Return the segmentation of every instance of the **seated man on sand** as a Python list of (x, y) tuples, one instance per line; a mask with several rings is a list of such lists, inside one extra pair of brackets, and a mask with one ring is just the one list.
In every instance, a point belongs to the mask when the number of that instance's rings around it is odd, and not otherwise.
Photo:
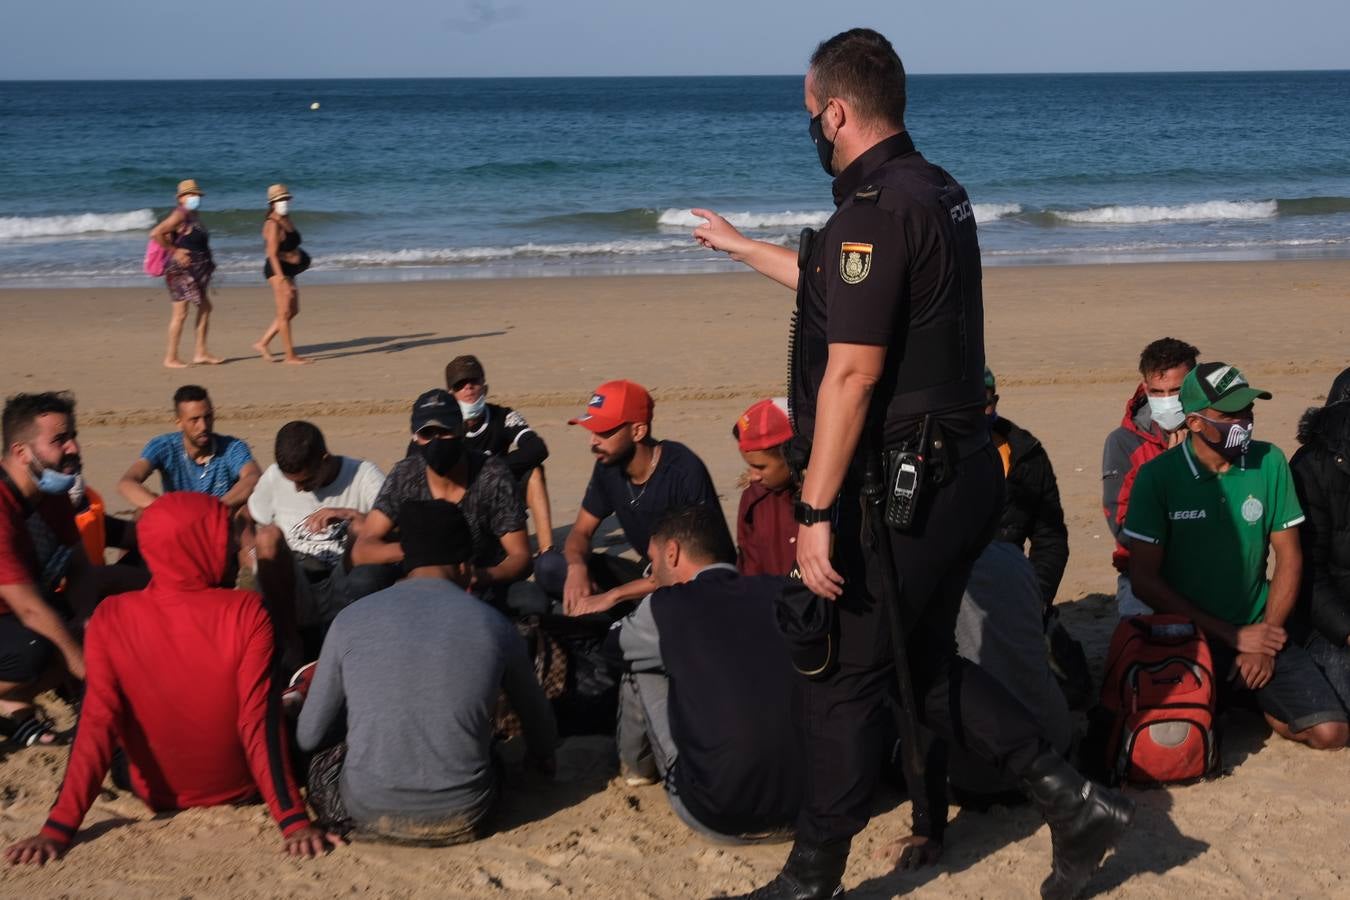
[(143, 485), (156, 470), (160, 473), (163, 493), (187, 490), (219, 498), (232, 513), (245, 505), (260, 476), (260, 470), (246, 443), (239, 439), (214, 433), (214, 407), (205, 389), (195, 384), (178, 388), (173, 400), (178, 431), (157, 436), (147, 443), (139, 458), (125, 473), (118, 485), (121, 494), (139, 509), (147, 508), (158, 496)]
[[(448, 845), (477, 839), (497, 798), (500, 786), (490, 751), (495, 709), (502, 689), (521, 720), (529, 755), (542, 770), (552, 772), (557, 733), (552, 713), (517, 630), (500, 613), (465, 592), (473, 576), (473, 535), (461, 507), (441, 500), (405, 501), (400, 514), (401, 558), (407, 578), (340, 611), (328, 633), (299, 715), (296, 740), (307, 751), (322, 750), (310, 765), (309, 800), (325, 826), (360, 837), (418, 844)], [(334, 728), (343, 741), (328, 747)]]
[[(1346, 713), (1306, 649), (1287, 639), (1285, 625), (1297, 602), (1301, 577), (1301, 554), (1298, 527), (1304, 520), (1284, 453), (1270, 443), (1251, 441), (1254, 400), (1271, 398), (1269, 393), (1252, 388), (1236, 368), (1221, 362), (1203, 363), (1186, 375), (1180, 393), (1188, 438), (1141, 468), (1134, 484), (1123, 533), (1130, 541), (1130, 577), (1135, 594), (1152, 609), (1193, 619), (1208, 638), (1222, 705), (1233, 690), (1249, 691), (1276, 734), (1318, 749), (1339, 749), (1350, 736)], [(1275, 557), (1272, 578), (1266, 581), (1267, 559), (1273, 549)]]
[[(536, 580), (548, 595), (563, 598), (566, 615), (599, 613), (645, 596), (658, 586), (644, 574), (648, 564), (645, 558), (655, 520), (672, 508), (703, 504), (718, 505), (717, 495), (705, 465), (688, 447), (674, 441), (657, 441), (652, 435), (653, 400), (643, 386), (627, 380), (606, 382), (595, 390), (584, 414), (568, 422), (588, 429), (592, 454), (597, 458), (577, 518), (565, 542), (562, 561), (554, 553), (539, 558)], [(639, 562), (591, 551), (592, 542), (603, 520), (615, 515), (631, 548), (645, 557)]]
[(549, 454), (547, 446), (520, 413), (510, 408), (487, 402), (488, 389), (482, 364), (474, 355), (464, 355), (451, 360), (445, 369), (446, 386), (459, 404), (466, 425), (465, 442), (469, 449), (486, 456), (497, 456), (504, 459), (521, 489), (530, 516), (534, 521), (538, 553), (546, 552), (553, 547), (551, 509), (543, 465)]
[[(1057, 753), (1067, 753), (1073, 733), (1068, 705), (1047, 659), (1043, 619), (1043, 587), (1032, 564), (1017, 545), (997, 540), (991, 542), (976, 560), (963, 597), (956, 624), (957, 654), (981, 667), (1007, 688), (1032, 716)], [(1025, 802), (1025, 795), (1014, 779), (1008, 779), (959, 748), (949, 747), (948, 778), (964, 807), (999, 802)]]
[(1304, 575), (1300, 608), (1303, 618), (1300, 637), (1345, 707), (1350, 711), (1350, 368), (1345, 369), (1333, 382), (1324, 407), (1308, 409), (1300, 423), (1297, 440), (1302, 444), (1290, 463), (1300, 500), (1308, 519), (1300, 528), (1304, 559)]
[(535, 586), (524, 582), (532, 570), (523, 506), (516, 481), (504, 460), (468, 451), (464, 438), (465, 426), (457, 401), (445, 390), (433, 389), (422, 394), (412, 407), (411, 424), (414, 451), (393, 466), (352, 549), (352, 564), (385, 566), (387, 572), (402, 561), (400, 507), (409, 500), (444, 500), (461, 507), (468, 522), (474, 547), (471, 592), (516, 615), (545, 612), (548, 603)]
[(1199, 350), (1195, 347), (1170, 336), (1150, 342), (1141, 353), (1138, 367), (1142, 381), (1126, 405), (1121, 425), (1106, 437), (1102, 459), (1103, 508), (1108, 526), (1115, 540), (1112, 562), (1118, 573), (1116, 598), (1118, 616), (1123, 617), (1153, 612), (1133, 593), (1129, 575), (1129, 539), (1122, 534), (1132, 490), (1141, 466), (1182, 442), (1188, 433), (1179, 395), (1184, 377), (1196, 367)]
[(783, 578), (739, 575), (734, 564), (735, 548), (718, 505), (706, 504), (667, 511), (654, 525), (649, 551), (654, 579), (659, 586), (617, 628), (617, 640), (628, 669), (620, 691), (619, 753), (624, 774), (632, 785), (662, 779), (673, 811), (694, 831), (715, 841), (735, 843), (789, 839), (799, 811), (806, 769), (803, 738), (800, 728), (801, 682), (775, 624), (775, 609)]
[(1085, 652), (1060, 621), (1054, 602), (1069, 557), (1068, 534), (1056, 476), (1046, 449), (1034, 435), (998, 413), (999, 396), (994, 374), (987, 366), (984, 372), (987, 416), (992, 440), (1003, 464), (1006, 481), (1005, 503), (995, 539), (1025, 549), (1036, 576), (1042, 600), (1042, 620), (1052, 659), (1066, 697), (1074, 708), (1086, 708), (1094, 700), (1094, 690)]
[(247, 503), (248, 515), (256, 527), (254, 539), (259, 587), (273, 609), (295, 614), (293, 625), (303, 630), (326, 625), (345, 605), (383, 585), (366, 587), (358, 582), (348, 585), (352, 575), (344, 559), (352, 543), (359, 534), (383, 484), (385, 475), (370, 461), (330, 454), (321, 430), (307, 421), (292, 421), (277, 431), (274, 463), (263, 474)]
[(787, 445), (793, 436), (784, 398), (760, 400), (745, 411), (731, 430), (747, 468), (744, 479), (746, 483), (739, 502), (736, 535), (738, 551), (738, 568), (743, 575), (770, 575), (787, 576), (795, 566), (798, 525), (795, 519), (793, 505), (800, 486), (787, 460)]
[(99, 793), (119, 746), (130, 764), (130, 789), (155, 811), (242, 803), (261, 795), (284, 836), (284, 849), (292, 855), (315, 856), (337, 839), (313, 828), (293, 780), (280, 705), (272, 702), (274, 642), (271, 623), (258, 595), (222, 587), (233, 582), (235, 563), (229, 512), (218, 500), (196, 493), (175, 493), (156, 500), (140, 519), (140, 546), (153, 577), (147, 589), (106, 599), (92, 617), (84, 638), (88, 671), (79, 727), (57, 799), (39, 835), (12, 845), (5, 854), (11, 863), (46, 862), (65, 852)]
[[(57, 742), (52, 726), (33, 704), (37, 695), (56, 686), (69, 675), (84, 679), (86, 660), (73, 627), (57, 608), (65, 604), (67, 613), (82, 621), (92, 613), (98, 596), (95, 575), (82, 545), (67, 491), (81, 464), (71, 395), (62, 393), (18, 394), (7, 399), (3, 412), (3, 455), (0, 459), (0, 735), (21, 747)], [(59, 600), (57, 594), (63, 580), (66, 585)]]
[(1025, 548), (1040, 587), (1044, 611), (1049, 614), (1069, 557), (1068, 534), (1056, 477), (1046, 450), (1035, 436), (998, 413), (999, 397), (993, 372), (987, 366), (984, 373), (986, 397), (985, 413), (990, 423), (991, 438), (1001, 458), (1006, 479), (1006, 500), (995, 538)]

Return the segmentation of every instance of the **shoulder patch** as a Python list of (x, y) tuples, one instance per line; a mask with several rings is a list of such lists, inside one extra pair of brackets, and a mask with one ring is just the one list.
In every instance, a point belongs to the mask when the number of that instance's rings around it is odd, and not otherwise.
[(870, 272), (873, 250), (873, 245), (869, 243), (843, 242), (841, 246), (840, 257), (840, 272), (842, 280), (847, 284), (853, 285), (862, 282)]
[(862, 187), (855, 192), (854, 199), (859, 202), (876, 203), (879, 197), (881, 190), (878, 186), (869, 184)]

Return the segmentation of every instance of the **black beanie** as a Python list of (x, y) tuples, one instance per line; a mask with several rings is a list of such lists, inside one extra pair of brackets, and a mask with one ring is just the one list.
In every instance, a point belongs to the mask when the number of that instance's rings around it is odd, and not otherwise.
[(401, 546), (404, 552), (403, 569), (407, 573), (419, 567), (453, 565), (469, 561), (473, 555), (472, 535), (466, 518), (458, 506), (443, 500), (415, 500), (405, 502), (400, 506), (398, 526)]

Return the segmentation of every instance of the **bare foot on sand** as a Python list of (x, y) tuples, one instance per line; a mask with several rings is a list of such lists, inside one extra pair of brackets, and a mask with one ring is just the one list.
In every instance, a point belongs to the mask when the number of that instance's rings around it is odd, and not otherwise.
[(178, 369), (187, 368), (187, 364), (176, 358), (166, 358), (163, 362), (163, 366), (172, 369)]
[(283, 362), (287, 364), (300, 365), (306, 365), (311, 364), (314, 360), (298, 356), (288, 356), (283, 359)]
[(275, 356), (271, 353), (266, 344), (259, 342), (252, 345), (254, 349), (258, 351), (262, 358), (266, 362), (275, 362)]
[(194, 357), (193, 362), (194, 365), (219, 365), (225, 361), (218, 357), (207, 355)]

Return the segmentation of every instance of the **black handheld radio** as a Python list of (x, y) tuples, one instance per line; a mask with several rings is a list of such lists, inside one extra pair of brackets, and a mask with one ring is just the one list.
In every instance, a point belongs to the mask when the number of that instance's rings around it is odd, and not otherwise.
[(927, 474), (926, 454), (931, 438), (930, 417), (925, 416), (921, 429), (919, 441), (916, 448), (898, 451), (892, 459), (884, 518), (887, 526), (899, 531), (909, 531), (914, 523), (918, 505)]

